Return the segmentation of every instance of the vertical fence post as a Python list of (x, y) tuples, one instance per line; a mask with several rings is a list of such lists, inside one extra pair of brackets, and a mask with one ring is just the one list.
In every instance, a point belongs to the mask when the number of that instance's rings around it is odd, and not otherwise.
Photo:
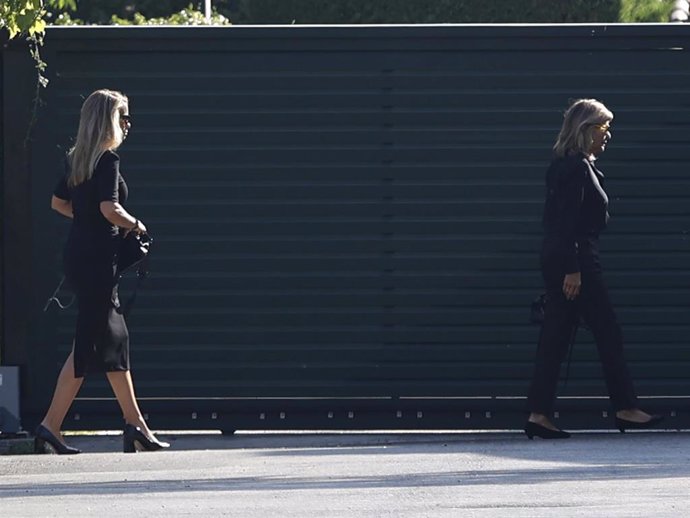
[(205, 0), (205, 18), (207, 23), (210, 24), (211, 20), (211, 10), (212, 12), (211, 4), (211, 0)]

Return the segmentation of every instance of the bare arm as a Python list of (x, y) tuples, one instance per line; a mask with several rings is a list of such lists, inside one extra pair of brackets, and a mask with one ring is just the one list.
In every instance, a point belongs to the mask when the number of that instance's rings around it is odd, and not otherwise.
[(73, 218), (73, 214), (72, 205), (71, 201), (62, 199), (54, 195), (53, 194), (51, 201), (51, 208), (56, 211), (62, 215), (71, 219)]
[(126, 211), (122, 205), (118, 202), (108, 201), (101, 201), (99, 207), (102, 214), (109, 222), (128, 231), (134, 231), (138, 233), (146, 232), (146, 227), (137, 219)]

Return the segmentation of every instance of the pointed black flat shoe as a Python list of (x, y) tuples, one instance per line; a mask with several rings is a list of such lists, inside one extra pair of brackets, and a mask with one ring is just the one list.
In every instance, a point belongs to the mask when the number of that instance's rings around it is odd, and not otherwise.
[(533, 422), (529, 421), (526, 424), (524, 431), (530, 441), (535, 437), (539, 437), (543, 439), (565, 439), (570, 438), (571, 434), (562, 430), (553, 430)]
[(39, 425), (35, 431), (34, 448), (34, 453), (45, 453), (50, 451), (46, 449), (46, 445), (49, 445), (55, 453), (62, 455), (69, 454), (77, 454), (81, 453), (81, 450), (68, 446), (62, 442), (46, 428), (42, 425)]
[(123, 437), (123, 449), (124, 453), (133, 453), (139, 451), (155, 451), (167, 448), (171, 445), (169, 443), (160, 441), (152, 435), (152, 439), (148, 438), (139, 427), (136, 427), (128, 423), (125, 427)]
[(627, 430), (637, 430), (648, 429), (653, 428), (664, 420), (664, 417), (660, 415), (652, 415), (648, 421), (642, 422), (636, 422), (627, 420), (617, 417), (615, 418), (615, 422), (616, 426), (622, 434)]

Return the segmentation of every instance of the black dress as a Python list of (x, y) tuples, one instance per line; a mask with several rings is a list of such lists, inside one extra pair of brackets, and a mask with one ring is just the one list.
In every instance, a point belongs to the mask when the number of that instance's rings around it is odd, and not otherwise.
[(88, 180), (75, 187), (68, 187), (67, 175), (60, 180), (54, 191), (55, 197), (72, 202), (73, 220), (63, 255), (63, 267), (66, 280), (77, 296), (78, 312), (74, 345), (74, 365), (76, 378), (82, 377), (88, 372), (129, 371), (129, 334), (124, 318), (120, 311), (118, 295), (118, 278), (116, 274), (117, 252), (121, 237), (118, 227), (110, 223), (101, 213), (99, 204), (103, 201), (125, 203), (128, 193), (127, 185), (119, 171), (119, 158), (114, 152), (106, 151), (98, 161), (93, 176)]

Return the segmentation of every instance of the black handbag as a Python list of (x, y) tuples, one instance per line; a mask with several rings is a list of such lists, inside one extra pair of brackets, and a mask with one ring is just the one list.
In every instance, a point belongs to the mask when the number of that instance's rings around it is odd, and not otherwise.
[[(133, 292), (125, 304), (119, 308), (120, 312), (126, 315), (130, 312), (133, 305), (136, 299), (138, 289), (140, 288), (143, 281), (148, 275), (148, 260), (153, 240), (148, 234), (138, 234), (134, 232), (130, 232), (121, 240), (117, 254), (117, 260), (116, 275), (118, 279), (128, 271), (136, 267), (137, 276), (138, 280)], [(68, 303), (63, 304), (58, 295), (65, 282), (65, 277), (64, 275), (45, 305), (42, 311), (46, 312), (50, 306), (52, 302), (56, 302), (60, 309), (66, 309), (70, 307), (75, 299), (74, 295)]]
[[(533, 300), (530, 307), (530, 323), (542, 326), (544, 322), (545, 307), (547, 301), (547, 297), (546, 293), (542, 293)], [(563, 386), (564, 391), (568, 383), (573, 350), (578, 328), (582, 327), (588, 330), (588, 326), (585, 324), (580, 316), (577, 321), (577, 323), (573, 328), (569, 344), (569, 348), (565, 376)]]
[(121, 241), (118, 251), (117, 262), (117, 275), (121, 276), (127, 271), (137, 266), (137, 276), (141, 277), (146, 275), (146, 259), (148, 258), (153, 240), (147, 233), (141, 233), (129, 232)]
[(144, 280), (148, 275), (148, 261), (153, 240), (147, 233), (141, 233), (129, 232), (122, 240), (118, 251), (116, 276), (119, 278), (129, 270), (136, 268), (137, 282), (135, 287), (132, 293), (123, 305), (117, 309), (123, 315), (128, 316), (136, 300), (138, 291)]
[[(547, 297), (546, 293), (542, 293), (531, 302), (530, 309), (530, 314), (529, 323), (537, 325), (543, 325), (544, 321), (545, 306), (547, 301)], [(578, 319), (577, 326), (585, 329), (589, 329), (587, 325), (580, 316)]]

